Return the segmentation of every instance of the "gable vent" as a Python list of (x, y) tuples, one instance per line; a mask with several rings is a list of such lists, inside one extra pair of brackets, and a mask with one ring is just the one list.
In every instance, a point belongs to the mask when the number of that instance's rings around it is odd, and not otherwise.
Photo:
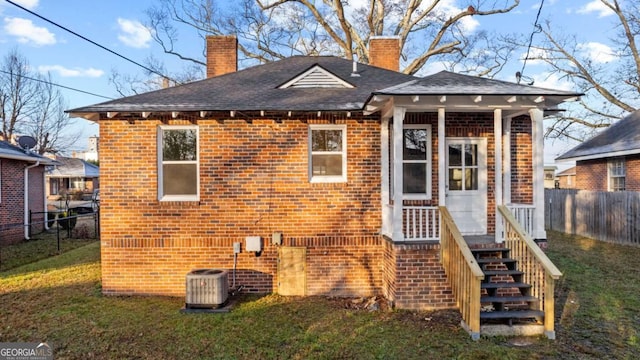
[(345, 81), (316, 64), (315, 66), (287, 82), (279, 87), (280, 89), (291, 88), (353, 88), (354, 86)]

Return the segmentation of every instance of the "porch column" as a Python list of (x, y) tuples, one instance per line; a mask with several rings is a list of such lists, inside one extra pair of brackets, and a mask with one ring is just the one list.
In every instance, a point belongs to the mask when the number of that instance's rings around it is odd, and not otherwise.
[(439, 108), (438, 111), (438, 206), (445, 206), (446, 204), (446, 153), (445, 155), (446, 149), (445, 144), (446, 140), (445, 123), (445, 108)]
[(511, 125), (512, 117), (507, 117), (504, 119), (503, 132), (503, 144), (504, 154), (503, 171), (503, 186), (504, 190), (503, 195), (503, 204), (511, 204)]
[(503, 187), (502, 152), (502, 109), (494, 109), (494, 140), (495, 162), (495, 182), (494, 186), (495, 196), (495, 208), (493, 209), (495, 218), (495, 242), (500, 244), (503, 240), (503, 224), (502, 220), (498, 215), (497, 206), (503, 205)]
[(403, 146), (404, 138), (403, 125), (406, 109), (401, 107), (394, 107), (393, 112), (393, 171), (393, 197), (394, 201), (393, 212), (393, 241), (404, 241), (403, 226)]
[(382, 222), (381, 234), (391, 237), (393, 236), (391, 227), (393, 217), (391, 211), (391, 207), (389, 206), (390, 198), (390, 190), (389, 145), (389, 117), (383, 117), (381, 121), (381, 127), (380, 131), (381, 139), (381, 196)]
[(546, 232), (544, 226), (544, 159), (543, 155), (544, 141), (543, 110), (537, 108), (529, 110), (532, 123), (533, 161), (533, 202), (535, 207), (534, 216), (533, 232), (532, 237), (535, 239), (546, 239)]

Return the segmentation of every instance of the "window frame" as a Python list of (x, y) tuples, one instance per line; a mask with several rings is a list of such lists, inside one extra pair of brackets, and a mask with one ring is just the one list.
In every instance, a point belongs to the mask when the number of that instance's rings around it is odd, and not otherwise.
[[(402, 166), (404, 169), (404, 164), (415, 163), (426, 163), (426, 189), (425, 193), (406, 193), (403, 191), (403, 199), (410, 200), (432, 200), (432, 188), (433, 184), (432, 173), (433, 164), (432, 151), (432, 124), (403, 124), (403, 150), (404, 148), (404, 130), (411, 129), (426, 130), (427, 134), (426, 154), (426, 158), (424, 161), (420, 160), (407, 160), (402, 157)], [(405, 180), (403, 175), (403, 177), (403, 183)], [(404, 182), (403, 184), (403, 188), (404, 190)]]
[[(159, 125), (157, 132), (157, 183), (158, 187), (157, 189), (158, 201), (164, 202), (173, 201), (182, 201), (186, 202), (191, 201), (200, 201), (200, 157), (199, 152), (200, 148), (199, 141), (199, 126), (195, 125)], [(196, 193), (193, 195), (170, 195), (164, 194), (163, 171), (163, 164), (195, 164), (196, 168)], [(163, 136), (165, 131), (174, 131), (176, 130), (195, 130), (196, 134), (196, 160), (172, 161), (163, 161)]]
[[(342, 183), (347, 182), (347, 163), (348, 159), (347, 152), (347, 128), (346, 124), (337, 125), (331, 124), (310, 124), (308, 128), (308, 178), (310, 183)], [(313, 151), (313, 131), (320, 131), (323, 130), (340, 130), (342, 133), (342, 149), (340, 152), (342, 156), (342, 174), (338, 176), (334, 175), (313, 175), (313, 155), (322, 155), (337, 154), (338, 152), (317, 151)]]
[[(608, 160), (607, 164), (608, 176), (607, 175), (608, 183), (608, 191), (626, 191), (626, 162), (624, 157), (615, 157), (617, 158), (612, 158)], [(625, 184), (623, 189), (615, 188), (613, 178), (623, 178)], [(618, 168), (621, 168), (623, 174), (614, 173), (614, 168), (618, 169), (617, 168), (620, 163), (622, 165)]]

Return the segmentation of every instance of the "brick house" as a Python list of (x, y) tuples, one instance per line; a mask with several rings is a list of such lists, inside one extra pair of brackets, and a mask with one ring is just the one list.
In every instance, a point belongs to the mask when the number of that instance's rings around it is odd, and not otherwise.
[(615, 123), (594, 137), (578, 145), (556, 159), (558, 161), (575, 161), (575, 188), (581, 190), (608, 191), (640, 191), (640, 111), (635, 111), (623, 119)]
[(576, 167), (574, 166), (564, 170), (560, 172), (556, 175), (557, 183), (557, 188), (562, 189), (576, 189)]
[(46, 209), (44, 173), (45, 166), (55, 163), (50, 159), (30, 152), (0, 139), (0, 244), (10, 244), (18, 242), (24, 239), (29, 239), (29, 211), (41, 212), (33, 217), (34, 224), (32, 228), (35, 231), (41, 231), (43, 227)]
[[(293, 295), (384, 296), (399, 308), (432, 309), (457, 307), (456, 300), (440, 260), (440, 206), (446, 206), (463, 235), (480, 235), (502, 242), (501, 222), (496, 222), (498, 205), (519, 204), (529, 208), (534, 238), (543, 239), (543, 114), (576, 94), (445, 72), (421, 78), (399, 73), (399, 46), (396, 38), (376, 38), (371, 41), (369, 66), (330, 56), (310, 57), (300, 56), (236, 71), (236, 39), (232, 37), (208, 37), (208, 79), (68, 111), (100, 124), (102, 289), (105, 294), (154, 294), (184, 296), (184, 275), (193, 268), (234, 268), (233, 243), (248, 245), (248, 237), (260, 237), (261, 252), (241, 252), (237, 259), (237, 281), (249, 292), (276, 292)], [(282, 265), (294, 257), (296, 266)]]
[(52, 199), (60, 198), (60, 194), (65, 192), (80, 195), (90, 195), (94, 189), (99, 189), (99, 167), (82, 159), (56, 156), (57, 165), (48, 167), (45, 174), (46, 182), (47, 198)]

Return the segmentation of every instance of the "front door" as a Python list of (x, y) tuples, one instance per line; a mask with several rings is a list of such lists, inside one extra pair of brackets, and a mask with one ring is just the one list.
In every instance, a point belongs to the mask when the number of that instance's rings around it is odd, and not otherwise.
[(487, 234), (487, 143), (486, 138), (447, 138), (446, 143), (446, 183), (445, 187), (446, 205), (460, 231), (464, 235), (482, 235)]

